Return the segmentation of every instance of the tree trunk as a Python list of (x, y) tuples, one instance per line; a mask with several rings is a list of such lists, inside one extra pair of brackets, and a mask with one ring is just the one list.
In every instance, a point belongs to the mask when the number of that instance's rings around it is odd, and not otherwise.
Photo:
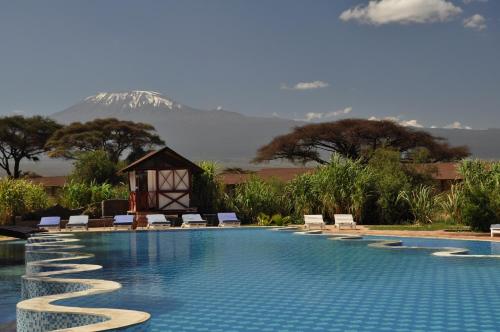
[(15, 159), (14, 162), (14, 167), (13, 178), (17, 179), (21, 177), (20, 163), (20, 159)]

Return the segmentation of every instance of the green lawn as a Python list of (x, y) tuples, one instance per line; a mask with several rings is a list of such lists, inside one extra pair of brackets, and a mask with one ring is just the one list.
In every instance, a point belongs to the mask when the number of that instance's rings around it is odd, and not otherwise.
[(454, 224), (442, 222), (436, 222), (431, 224), (419, 225), (406, 224), (402, 225), (380, 225), (366, 226), (370, 229), (375, 230), (391, 230), (412, 231), (434, 231), (438, 230), (461, 231), (468, 231), (470, 230), (468, 226)]

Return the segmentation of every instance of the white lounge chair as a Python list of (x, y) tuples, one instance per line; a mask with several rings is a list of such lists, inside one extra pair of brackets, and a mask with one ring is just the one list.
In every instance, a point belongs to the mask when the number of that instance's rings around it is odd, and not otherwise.
[(167, 228), (171, 226), (171, 221), (167, 220), (164, 214), (151, 214), (146, 216), (147, 218), (148, 224), (148, 228)]
[(202, 218), (200, 214), (184, 214), (185, 215), (182, 215), (183, 224), (180, 226), (184, 228), (201, 227), (206, 227), (207, 221)]
[(113, 224), (115, 231), (119, 228), (124, 228), (130, 230), (133, 228), (134, 216), (135, 215), (116, 215), (114, 218)]
[(232, 212), (227, 212), (225, 213), (218, 213), (217, 215), (219, 222), (219, 227), (238, 227), (241, 225), (241, 221), (237, 218), (236, 213)]
[(325, 223), (323, 219), (322, 215), (304, 215), (304, 222), (306, 229), (310, 230), (311, 229), (315, 227), (319, 227), (319, 229), (323, 229), (325, 227)]
[(61, 218), (58, 216), (51, 216), (47, 217), (42, 217), (39, 224), (38, 223), (38, 228), (42, 230), (49, 230), (53, 229), (60, 230), (60, 224)]
[(356, 229), (356, 222), (354, 222), (352, 214), (335, 214), (334, 217), (335, 221), (335, 225), (339, 230), (344, 226), (348, 227), (352, 229)]
[(490, 227), (491, 237), (494, 237), (494, 233), (495, 234), (499, 233), (500, 235), (500, 224), (492, 224)]
[(88, 230), (88, 224), (89, 216), (87, 215), (79, 215), (75, 216), (70, 216), (68, 223), (66, 226), (67, 229), (71, 231), (74, 229), (83, 229)]

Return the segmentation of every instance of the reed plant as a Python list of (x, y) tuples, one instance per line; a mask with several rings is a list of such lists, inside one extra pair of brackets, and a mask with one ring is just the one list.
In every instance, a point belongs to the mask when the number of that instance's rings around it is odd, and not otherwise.
[(398, 200), (404, 200), (408, 205), (410, 210), (413, 217), (413, 223), (420, 225), (425, 224), (432, 223), (434, 217), (438, 211), (439, 207), (439, 202), (436, 198), (436, 196), (432, 187), (424, 185), (420, 185), (413, 190), (409, 191), (401, 191), (398, 196)]
[(233, 193), (228, 199), (227, 205), (238, 212), (244, 223), (253, 223), (257, 222), (257, 217), (262, 213), (268, 215), (272, 215), (278, 213), (285, 215), (289, 215), (289, 208), (290, 204), (287, 203), (283, 194), (285, 185), (277, 181), (265, 181), (252, 175), (247, 181), (241, 184), (237, 185)]

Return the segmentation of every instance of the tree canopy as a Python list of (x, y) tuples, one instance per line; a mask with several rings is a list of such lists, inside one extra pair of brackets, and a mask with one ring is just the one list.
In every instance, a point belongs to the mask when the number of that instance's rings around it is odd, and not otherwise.
[(78, 154), (73, 164), (73, 170), (70, 175), (70, 179), (78, 183), (93, 184), (91, 183), (99, 184), (108, 183), (114, 185), (124, 181), (123, 175), (118, 174), (119, 169), (125, 167), (126, 163), (122, 161), (117, 163), (110, 160), (107, 153), (102, 150), (98, 150), (94, 151), (84, 152)]
[(149, 149), (157, 145), (163, 145), (164, 141), (155, 133), (155, 128), (151, 125), (143, 123), (138, 123), (130, 121), (123, 121), (113, 118), (108, 118), (104, 119), (97, 119), (84, 123), (76, 122), (57, 130), (47, 143), (47, 147), (51, 149), (48, 156), (55, 157), (62, 157), (74, 160), (78, 153), (99, 150), (105, 151), (108, 155), (110, 160), (116, 163), (119, 161), (122, 154), (127, 151), (136, 151), (139, 149)]
[(424, 150), (427, 161), (450, 161), (464, 158), (470, 154), (468, 148), (464, 146), (450, 147), (444, 139), (432, 135), (424, 131), (402, 126), (392, 121), (376, 121), (361, 119), (345, 119), (333, 122), (310, 124), (295, 128), (292, 132), (276, 137), (268, 144), (261, 147), (258, 151), (254, 161), (261, 162), (279, 159), (284, 159), (293, 162), (307, 163), (312, 161), (322, 164), (328, 164), (331, 153), (337, 153), (348, 158), (355, 159), (361, 158), (367, 160), (375, 150), (382, 147), (394, 149), (400, 152), (403, 159), (411, 159), (415, 156), (421, 157)]
[(47, 151), (46, 143), (53, 133), (63, 127), (51, 119), (39, 116), (30, 117), (16, 116), (0, 117), (0, 166), (10, 177), (19, 178), (22, 174), (20, 167), (21, 160), (25, 159), (35, 161), (39, 161), (39, 155)]

